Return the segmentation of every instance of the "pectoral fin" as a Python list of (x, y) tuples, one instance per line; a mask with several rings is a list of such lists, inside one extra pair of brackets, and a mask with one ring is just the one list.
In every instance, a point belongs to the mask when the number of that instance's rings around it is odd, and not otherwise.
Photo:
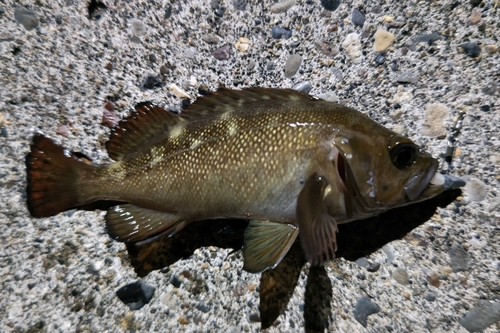
[(245, 231), (243, 252), (244, 258), (244, 265), (243, 269), (252, 273), (258, 273), (270, 268), (276, 267), (291, 247), (298, 234), (298, 229), (291, 224), (282, 223), (276, 222), (252, 220)]
[(131, 204), (124, 204), (111, 207), (106, 214), (106, 224), (109, 236), (116, 240), (123, 242), (138, 242), (147, 240), (158, 235), (172, 235), (182, 228), (185, 224), (178, 215), (147, 209)]
[(320, 264), (335, 257), (337, 224), (334, 218), (328, 214), (325, 198), (326, 192), (330, 190), (328, 180), (324, 177), (314, 173), (306, 182), (298, 197), (297, 208), (297, 217), (300, 233), (300, 240), (308, 262), (314, 265)]

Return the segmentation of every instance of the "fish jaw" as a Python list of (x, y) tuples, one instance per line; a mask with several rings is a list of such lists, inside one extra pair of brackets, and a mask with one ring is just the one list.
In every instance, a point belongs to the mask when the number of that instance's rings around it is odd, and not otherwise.
[(424, 170), (410, 178), (404, 186), (404, 191), (405, 191), (408, 202), (414, 202), (424, 200), (439, 194), (444, 190), (442, 186), (436, 186), (429, 183), (435, 176), (437, 172), (439, 164), (437, 160), (432, 159), (427, 169)]

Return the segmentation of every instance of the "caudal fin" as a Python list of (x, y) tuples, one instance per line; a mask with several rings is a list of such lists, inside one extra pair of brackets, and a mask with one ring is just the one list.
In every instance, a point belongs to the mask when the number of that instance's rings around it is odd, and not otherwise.
[(26, 155), (27, 178), (27, 202), (28, 208), (32, 216), (37, 217), (46, 217), (55, 215), (63, 211), (71, 209), (84, 203), (79, 199), (76, 181), (83, 170), (91, 167), (84, 159), (76, 156), (55, 143), (49, 138), (37, 133), (33, 138), (33, 142), (31, 145), (31, 151)]

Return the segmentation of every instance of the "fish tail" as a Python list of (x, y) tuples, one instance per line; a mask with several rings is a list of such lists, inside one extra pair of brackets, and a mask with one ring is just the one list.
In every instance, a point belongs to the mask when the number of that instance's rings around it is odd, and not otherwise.
[(48, 217), (84, 204), (85, 202), (79, 198), (77, 182), (84, 171), (92, 168), (87, 159), (72, 153), (71, 153), (42, 134), (38, 133), (33, 137), (30, 152), (26, 155), (27, 178), (27, 203), (29, 211), (33, 217)]

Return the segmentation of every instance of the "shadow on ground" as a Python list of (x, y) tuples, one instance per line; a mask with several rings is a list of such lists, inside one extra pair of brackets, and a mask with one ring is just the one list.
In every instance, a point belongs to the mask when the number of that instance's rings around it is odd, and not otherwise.
[[(209, 220), (194, 222), (185, 227), (182, 231), (170, 238), (166, 237), (147, 244), (139, 244), (127, 243), (127, 249), (134, 269), (140, 277), (146, 276), (149, 272), (167, 267), (179, 260), (187, 258), (197, 249), (204, 246), (213, 246), (238, 250), (243, 246), (243, 235), (248, 222), (243, 220)], [(402, 238), (413, 229), (429, 220), (438, 207), (444, 207), (451, 203), (461, 194), (461, 190), (450, 190), (430, 200), (408, 206), (394, 209), (375, 217), (340, 225), (337, 237), (338, 245), (337, 256), (352, 261), (372, 253), (391, 241)], [(271, 327), (281, 313), (283, 314), (292, 295), (303, 267), (306, 262), (300, 245), (297, 241), (282, 261), (276, 268), (262, 272), (260, 286), (260, 306), (261, 324), (263, 329)], [(304, 315), (306, 332), (322, 332), (328, 325), (331, 312), (330, 306), (333, 295), (332, 284), (325, 267), (309, 267), (305, 298)]]

